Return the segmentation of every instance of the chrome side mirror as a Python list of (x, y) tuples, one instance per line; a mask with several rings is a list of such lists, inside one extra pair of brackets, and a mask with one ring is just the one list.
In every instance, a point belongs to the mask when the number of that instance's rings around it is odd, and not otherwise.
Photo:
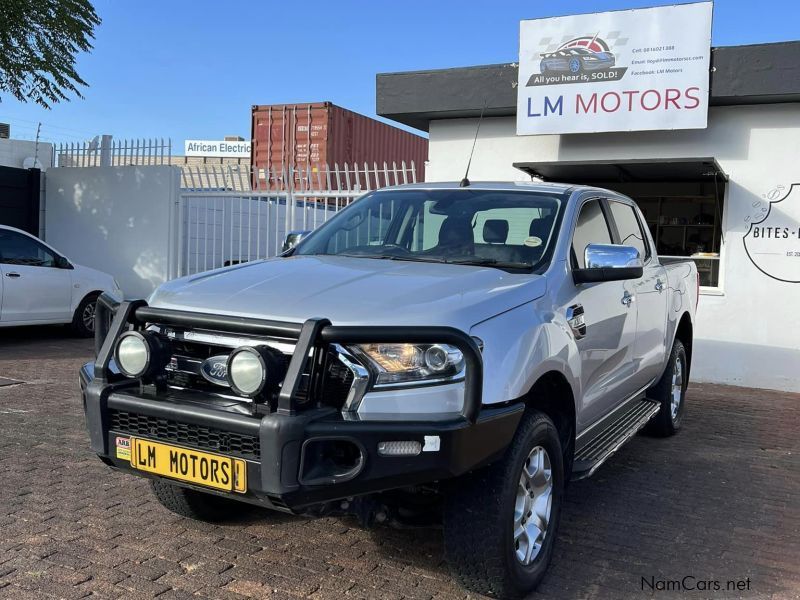
[(285, 252), (293, 248), (305, 237), (312, 231), (308, 230), (298, 230), (296, 231), (291, 231), (286, 235), (284, 243), (282, 248), (282, 252)]
[(636, 279), (640, 278), (643, 273), (643, 263), (638, 250), (632, 246), (605, 244), (589, 244), (585, 250), (585, 269), (573, 269), (573, 278), (575, 283), (587, 283)]

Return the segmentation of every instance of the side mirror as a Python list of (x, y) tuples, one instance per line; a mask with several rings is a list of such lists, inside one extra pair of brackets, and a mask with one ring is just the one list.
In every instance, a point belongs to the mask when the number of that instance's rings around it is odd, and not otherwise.
[(637, 249), (631, 246), (603, 244), (589, 244), (585, 251), (585, 260), (586, 268), (573, 270), (573, 279), (576, 284), (637, 279), (643, 275), (643, 263)]
[(69, 260), (65, 256), (56, 255), (55, 258), (55, 267), (62, 269), (72, 269), (73, 267)]
[(296, 231), (291, 231), (287, 234), (282, 248), (282, 252), (285, 252), (293, 248), (305, 237), (312, 232), (309, 230), (300, 230)]

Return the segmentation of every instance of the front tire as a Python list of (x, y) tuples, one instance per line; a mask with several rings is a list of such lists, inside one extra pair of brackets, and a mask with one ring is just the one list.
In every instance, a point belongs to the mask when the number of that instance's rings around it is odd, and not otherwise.
[(152, 490), (157, 500), (166, 508), (175, 514), (195, 520), (211, 522), (220, 522), (240, 513), (243, 508), (248, 508), (240, 503), (217, 496), (178, 486), (164, 480), (151, 480)]
[(502, 459), (483, 469), (454, 482), (445, 499), (444, 516), (444, 536), (445, 554), (454, 576), (466, 588), (474, 592), (502, 598), (517, 598), (533, 590), (541, 581), (551, 560), (560, 514), (564, 485), (563, 454), (556, 427), (545, 414), (530, 409), (524, 416), (512, 442)]
[(653, 388), (648, 391), (647, 398), (660, 402), (660, 409), (645, 427), (644, 432), (657, 437), (666, 437), (674, 435), (680, 429), (682, 420), (685, 413), (685, 396), (688, 383), (688, 363), (686, 351), (681, 341), (676, 339), (673, 345), (668, 364), (662, 376)]
[(93, 293), (86, 296), (80, 303), (76, 309), (71, 324), (71, 329), (76, 336), (88, 338), (94, 336), (95, 324), (94, 322), (95, 316), (96, 305), (99, 295), (98, 293)]

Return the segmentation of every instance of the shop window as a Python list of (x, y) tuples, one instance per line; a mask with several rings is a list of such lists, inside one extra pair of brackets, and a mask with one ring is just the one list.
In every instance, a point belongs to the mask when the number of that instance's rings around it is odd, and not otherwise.
[(665, 258), (692, 258), (697, 265), (701, 286), (710, 287), (719, 287), (719, 264), (722, 236), (721, 221), (722, 209), (721, 200), (717, 202), (713, 193), (708, 195), (690, 195), (678, 197), (634, 197), (644, 216), (653, 238), (659, 255)]

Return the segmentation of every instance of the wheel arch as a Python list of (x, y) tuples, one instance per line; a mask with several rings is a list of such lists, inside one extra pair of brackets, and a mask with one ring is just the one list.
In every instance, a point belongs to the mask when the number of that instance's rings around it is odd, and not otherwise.
[(526, 406), (540, 411), (547, 415), (553, 422), (558, 432), (564, 455), (564, 465), (567, 479), (572, 467), (576, 429), (576, 408), (574, 392), (567, 378), (562, 372), (555, 370), (550, 370), (540, 375), (523, 398)]
[(677, 326), (674, 339), (681, 341), (685, 349), (687, 357), (687, 381), (690, 375), (692, 359), (693, 333), (693, 325), (691, 317), (687, 310), (681, 317)]

